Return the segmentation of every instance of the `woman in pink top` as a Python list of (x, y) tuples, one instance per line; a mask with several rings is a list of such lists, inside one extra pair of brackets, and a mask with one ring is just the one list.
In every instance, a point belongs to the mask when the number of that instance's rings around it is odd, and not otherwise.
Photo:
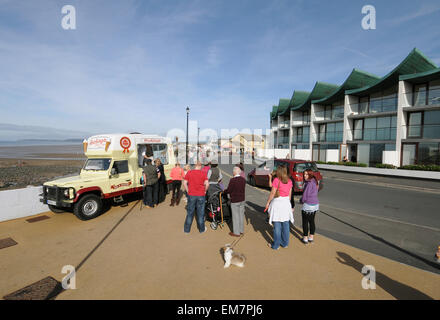
[(181, 168), (180, 163), (176, 163), (175, 167), (171, 170), (170, 176), (172, 181), (171, 185), (172, 187), (172, 196), (170, 206), (179, 205), (180, 199), (180, 191), (182, 183), (182, 181), (184, 178), (185, 174), (183, 169)]
[[(288, 176), (286, 167), (282, 166), (278, 166), (276, 173), (276, 177), (272, 184), (272, 189), (267, 202), (265, 210), (269, 212), (269, 224), (274, 226), (274, 240), (272, 244), (268, 244), (268, 246), (275, 250), (278, 250), (280, 246), (287, 249), (289, 243), (290, 229), (289, 221), (294, 223), (292, 208), (290, 201), (293, 183)], [(278, 190), (279, 196), (275, 197)]]

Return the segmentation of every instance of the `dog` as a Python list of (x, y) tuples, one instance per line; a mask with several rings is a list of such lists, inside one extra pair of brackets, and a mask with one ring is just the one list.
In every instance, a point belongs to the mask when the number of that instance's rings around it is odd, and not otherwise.
[(246, 258), (243, 254), (235, 253), (229, 244), (227, 244), (223, 249), (225, 264), (224, 263), (224, 268), (228, 268), (231, 264), (235, 265), (239, 267), (244, 267), (245, 262)]

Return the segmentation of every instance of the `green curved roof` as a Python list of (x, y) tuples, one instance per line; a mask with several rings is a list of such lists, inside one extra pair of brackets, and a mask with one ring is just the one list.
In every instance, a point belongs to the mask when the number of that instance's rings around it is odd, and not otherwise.
[(307, 98), (303, 103), (298, 105), (298, 106), (291, 108), (291, 110), (306, 110), (310, 107), (312, 99), (313, 100), (321, 99), (329, 95), (334, 93), (339, 87), (338, 85), (326, 83), (324, 82), (316, 82), (316, 83), (313, 89), (310, 93)]
[(354, 89), (345, 91), (345, 94), (358, 95), (364, 95), (383, 90), (397, 83), (400, 75), (405, 75), (426, 72), (438, 68), (436, 64), (424, 55), (421, 51), (416, 48), (414, 48), (402, 62), (394, 69), (389, 73), (383, 77), (372, 84), (358, 89)]
[(278, 106), (273, 106), (273, 108), (271, 114), (271, 118), (272, 120), (276, 118), (278, 111)]
[(303, 103), (307, 98), (309, 96), (310, 92), (303, 91), (299, 91), (295, 90), (293, 94), (291, 99), (290, 99), (288, 108), (286, 108), (283, 112), (279, 112), (278, 116), (279, 115), (285, 115), (289, 112), (290, 114), (290, 110), (294, 107), (298, 106), (298, 105)]
[(290, 109), (289, 108), (290, 99), (279, 99), (278, 110), (278, 115), (284, 114), (286, 110)]
[(336, 91), (329, 95), (321, 99), (317, 100), (313, 100), (312, 103), (321, 104), (330, 104), (335, 102), (344, 98), (345, 92), (347, 90), (355, 89), (364, 87), (368, 85), (371, 85), (376, 82), (380, 79), (380, 77), (361, 70), (353, 69), (351, 73), (340, 87)]
[(408, 81), (416, 84), (418, 83), (422, 83), (430, 81), (439, 79), (440, 75), (440, 68), (437, 68), (432, 70), (420, 73), (405, 75), (401, 75), (398, 80)]

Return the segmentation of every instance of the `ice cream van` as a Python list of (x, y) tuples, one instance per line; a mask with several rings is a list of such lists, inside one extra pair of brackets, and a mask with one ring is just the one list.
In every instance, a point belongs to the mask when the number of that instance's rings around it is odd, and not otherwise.
[(49, 206), (50, 210), (56, 213), (63, 212), (71, 208), (76, 216), (82, 220), (93, 219), (102, 213), (104, 204), (123, 202), (123, 197), (130, 194), (142, 192), (141, 178), (144, 155), (153, 159), (159, 158), (164, 166), (165, 177), (169, 178), (169, 174), (176, 162), (172, 144), (170, 138), (153, 135), (148, 135), (134, 133), (130, 134), (106, 134), (93, 136), (83, 141), (84, 151), (87, 158), (81, 170), (79, 175), (62, 178), (44, 183), (40, 201)]

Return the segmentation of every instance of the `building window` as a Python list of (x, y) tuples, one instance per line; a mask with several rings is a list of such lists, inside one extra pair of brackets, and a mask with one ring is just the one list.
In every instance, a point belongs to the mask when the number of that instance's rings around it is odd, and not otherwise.
[(363, 138), (363, 119), (359, 119), (354, 121), (354, 140), (362, 140)]
[(416, 106), (422, 106), (426, 105), (427, 93), (427, 85), (425, 84), (414, 85), (414, 98), (413, 105)]
[(409, 113), (408, 118), (408, 125), (409, 123), (408, 130), (408, 138), (414, 138), (421, 137), (422, 135), (422, 112), (412, 112), (414, 113)]
[(435, 110), (437, 111), (424, 111), (423, 121), (423, 138), (427, 138), (434, 139), (440, 138), (440, 110)]
[[(364, 119), (363, 138), (362, 140), (370, 141), (377, 140), (396, 140), (396, 129), (397, 116), (392, 116), (390, 117), (384, 117), (368, 118)], [(356, 136), (356, 129), (355, 127), (355, 138)]]
[(440, 105), (440, 80), (435, 80), (437, 81), (431, 81), (429, 84), (428, 103), (430, 105)]
[(319, 126), (319, 137), (318, 141), (323, 142), (321, 141), (325, 141), (326, 128), (326, 124), (322, 124), (320, 125)]
[(398, 90), (397, 85), (389, 88), (380, 92), (372, 94), (368, 97), (359, 97), (359, 114), (368, 113), (393, 112), (397, 110), (397, 94)]
[(426, 164), (424, 165), (433, 164), (440, 165), (440, 160), (439, 143), (419, 143), (418, 148), (418, 155), (417, 164)]

